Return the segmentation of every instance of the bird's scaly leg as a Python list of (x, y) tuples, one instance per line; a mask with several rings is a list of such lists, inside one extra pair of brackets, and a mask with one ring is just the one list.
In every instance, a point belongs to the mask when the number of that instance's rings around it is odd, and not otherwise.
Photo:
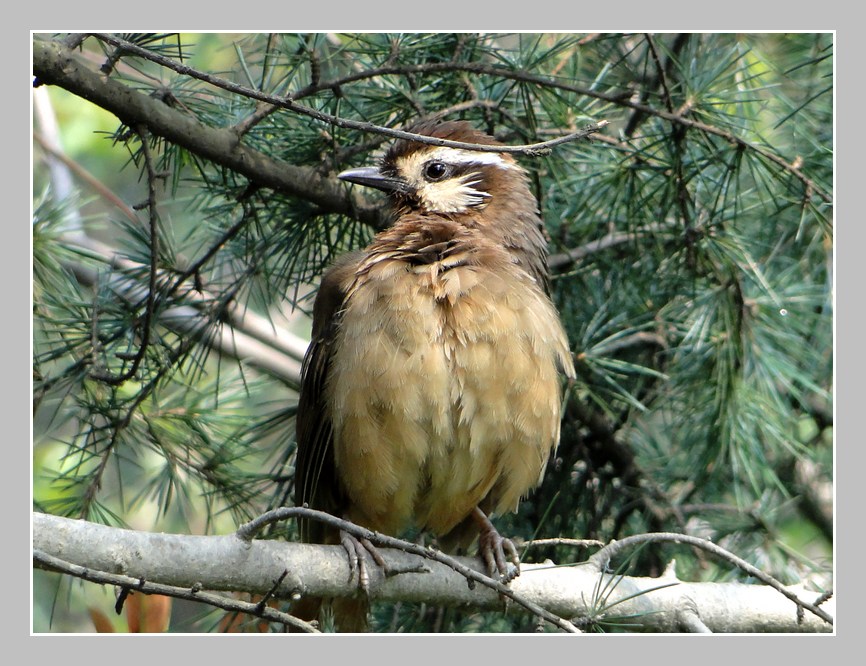
[(512, 541), (501, 536), (487, 516), (480, 508), (476, 507), (471, 515), (479, 528), (479, 553), (485, 563), (489, 575), (494, 578), (498, 573), (503, 583), (508, 583), (520, 574), (520, 562), (518, 552)]

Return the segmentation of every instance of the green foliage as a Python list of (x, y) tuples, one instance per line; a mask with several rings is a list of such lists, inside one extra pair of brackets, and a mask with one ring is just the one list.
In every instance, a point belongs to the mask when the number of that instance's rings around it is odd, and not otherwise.
[[(814, 564), (831, 553), (831, 533), (805, 529), (792, 470), (801, 460), (817, 460), (826, 480), (832, 467), (832, 34), (378, 34), (126, 35), (137, 46), (237, 85), (341, 119), (400, 129), (427, 115), (466, 119), (513, 145), (547, 140), (604, 119), (610, 123), (595, 139), (562, 144), (548, 154), (520, 161), (531, 173), (550, 237), (554, 292), (579, 366), (558, 450), (541, 488), (498, 526), (514, 536), (611, 538), (650, 530), (696, 531), (713, 537), (775, 575), (792, 581), (828, 567)], [(177, 143), (123, 124), (110, 135), (92, 135), (101, 156), (108, 146), (126, 167), (99, 177), (132, 206), (148, 198), (146, 140), (154, 156), (156, 203), (120, 217), (115, 208), (59, 194), (50, 175), (37, 162), (33, 228), (34, 346), (34, 502), (42, 510), (104, 522), (199, 532), (222, 532), (291, 496), (295, 387), (289, 378), (262, 373), (220, 352), (221, 326), (238, 307), (305, 336), (314, 280), (341, 253), (364, 246), (377, 230), (368, 220), (277, 191)], [(242, 144), (319, 178), (375, 159), (389, 139), (276, 107), (88, 36), (80, 46), (120, 83), (155, 98), (212, 128), (233, 128)], [(393, 631), (531, 631), (527, 617), (400, 607), (377, 609), (377, 627)], [(675, 552), (681, 575), (708, 578), (730, 575), (681, 550), (645, 550), (630, 564), (644, 575), (657, 573)], [(81, 248), (69, 231), (70, 211), (83, 231), (108, 243), (127, 263)], [(54, 98), (62, 130), (85, 110), (66, 94)], [(151, 291), (151, 224), (158, 229), (157, 280)], [(550, 547), (532, 555), (567, 563), (575, 552)]]

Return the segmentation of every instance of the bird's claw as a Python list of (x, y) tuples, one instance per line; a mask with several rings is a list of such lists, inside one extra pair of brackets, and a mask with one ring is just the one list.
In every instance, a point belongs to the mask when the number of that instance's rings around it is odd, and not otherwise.
[(476, 508), (473, 516), (479, 526), (479, 553), (485, 564), (489, 576), (494, 578), (498, 576), (501, 582), (507, 584), (520, 574), (520, 558), (514, 543), (509, 539), (501, 536), (493, 524), (481, 509)]
[(498, 576), (501, 582), (507, 584), (520, 574), (520, 564), (519, 555), (514, 544), (510, 539), (502, 537), (496, 530), (491, 531), (485, 531), (480, 535), (479, 546), (480, 553), (489, 575), (494, 578)]
[(381, 568), (385, 576), (390, 575), (390, 570), (380, 553), (369, 540), (363, 538), (359, 539), (345, 531), (341, 531), (340, 536), (341, 545), (347, 553), (350, 572), (349, 577), (350, 582), (357, 572), (358, 578), (358, 585), (364, 594), (369, 594), (370, 586), (370, 576), (367, 559), (368, 557), (372, 558), (375, 564)]

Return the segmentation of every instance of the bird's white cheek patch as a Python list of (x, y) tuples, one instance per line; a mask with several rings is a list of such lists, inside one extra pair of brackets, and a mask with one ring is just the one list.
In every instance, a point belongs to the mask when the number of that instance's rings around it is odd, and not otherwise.
[[(465, 150), (448, 147), (438, 147), (428, 150), (419, 150), (402, 157), (397, 163), (397, 170), (407, 181), (414, 190), (422, 207), (431, 212), (446, 214), (460, 213), (484, 205), (490, 197), (488, 193), (475, 187), (482, 181), (481, 170), (490, 167), (505, 169), (519, 168), (511, 158), (501, 154)], [(424, 177), (425, 166), (436, 161), (455, 167), (462, 167), (457, 174), (443, 180), (431, 182)]]
[(472, 186), (476, 181), (470, 177), (468, 180), (456, 179), (425, 185), (419, 188), (418, 194), (425, 207), (429, 210), (444, 213), (458, 213), (483, 204), (490, 195), (485, 192), (474, 189)]

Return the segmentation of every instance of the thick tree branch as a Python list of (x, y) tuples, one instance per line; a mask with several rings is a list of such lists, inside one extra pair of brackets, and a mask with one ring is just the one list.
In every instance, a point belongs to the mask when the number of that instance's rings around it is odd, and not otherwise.
[[(329, 597), (354, 595), (357, 591), (342, 547), (243, 539), (238, 536), (192, 536), (139, 532), (35, 513), (33, 517), (33, 549), (82, 568), (179, 588), (200, 591), (244, 591), (259, 595), (273, 590), (276, 599), (297, 599), (305, 595)], [(523, 564), (521, 575), (509, 585), (513, 592), (563, 618), (582, 618), (582, 623), (629, 621), (640, 631), (682, 631), (701, 626), (713, 631), (738, 632), (828, 632), (832, 626), (808, 613), (798, 622), (794, 604), (768, 586), (733, 583), (687, 583), (678, 580), (670, 567), (662, 578), (623, 577), (602, 572), (592, 563), (566, 567), (547, 564)], [(502, 609), (503, 602), (496, 590), (478, 584), (470, 590), (465, 577), (446, 564), (398, 550), (381, 549), (386, 561), (397, 569), (417, 571), (385, 578), (376, 568), (371, 573), (371, 599), (385, 601), (423, 602), (491, 610)], [(459, 557), (454, 559), (483, 577), (484, 566), (478, 558)], [(819, 600), (819, 594), (796, 587), (785, 588), (803, 599)], [(700, 625), (685, 620), (681, 612), (688, 607), (698, 614)], [(836, 610), (832, 598), (820, 606), (832, 616)], [(276, 591), (273, 584), (286, 572)], [(35, 566), (48, 566), (39, 559)], [(426, 571), (417, 573), (420, 564)]]
[(74, 53), (58, 42), (33, 39), (33, 69), (37, 84), (57, 85), (113, 113), (128, 126), (144, 125), (152, 133), (162, 137), (202, 157), (240, 173), (257, 185), (271, 188), (281, 193), (310, 201), (326, 212), (352, 216), (375, 227), (381, 224), (380, 207), (366, 205), (348, 196), (346, 188), (335, 179), (325, 178), (312, 168), (298, 166), (277, 160), (244, 145), (234, 130), (209, 127), (199, 122), (192, 116), (169, 106), (157, 99), (131, 89), (116, 81), (90, 70), (77, 59)]
[[(303, 507), (277, 508), (240, 527), (237, 532), (238, 536), (249, 542), (265, 525), (295, 517), (303, 517), (326, 522), (344, 532), (382, 547), (393, 548), (444, 564), (465, 578), (471, 591), (475, 589), (475, 584), (479, 583), (497, 592), (501, 598), (507, 598), (539, 617), (568, 632), (577, 632), (576, 628), (569, 622), (549, 612), (534, 602), (513, 591), (510, 586), (479, 572), (455, 558), (436, 550), (372, 531), (328, 514)], [(427, 566), (422, 563), (398, 568), (391, 567), (390, 571), (413, 572), (428, 572)]]

